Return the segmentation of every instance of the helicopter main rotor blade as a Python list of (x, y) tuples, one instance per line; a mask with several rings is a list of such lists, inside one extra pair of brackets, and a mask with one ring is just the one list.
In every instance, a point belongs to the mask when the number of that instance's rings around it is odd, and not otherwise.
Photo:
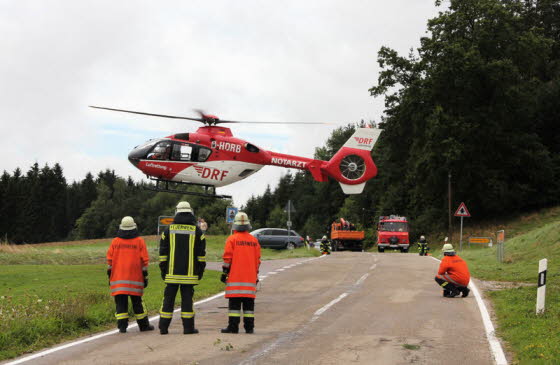
[(334, 123), (322, 122), (269, 122), (249, 121), (232, 121), (222, 120), (220, 119), (218, 123), (233, 123), (254, 124), (281, 124), (288, 125), (309, 124), (315, 124), (315, 125), (319, 124), (326, 125), (332, 124)]
[(105, 107), (93, 106), (88, 106), (92, 108), (108, 110), (113, 111), (123, 112), (135, 114), (160, 117), (175, 119), (180, 119), (196, 121), (201, 122), (205, 122), (205, 120), (200, 118), (193, 118), (180, 116), (176, 116), (160, 114), (150, 113), (135, 111), (119, 109)]
[(320, 122), (272, 122), (250, 121), (239, 121), (223, 120), (218, 118), (214, 116), (205, 114), (202, 110), (196, 109), (194, 111), (201, 115), (201, 118), (193, 118), (189, 117), (168, 115), (143, 112), (128, 110), (105, 107), (95, 106), (90, 106), (88, 107), (99, 109), (143, 115), (150, 116), (169, 118), (174, 119), (181, 119), (201, 122), (208, 125), (226, 124), (242, 124), (278, 124), (291, 125), (306, 124), (325, 125), (334, 124), (336, 123)]

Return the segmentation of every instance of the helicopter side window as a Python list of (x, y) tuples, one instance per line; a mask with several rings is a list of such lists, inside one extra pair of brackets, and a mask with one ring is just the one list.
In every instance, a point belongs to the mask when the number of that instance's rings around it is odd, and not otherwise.
[(169, 157), (171, 149), (171, 143), (168, 141), (164, 141), (157, 144), (149, 154), (148, 152), (147, 159), (158, 160), (165, 160), (169, 159)]
[(198, 153), (198, 157), (197, 161), (199, 162), (203, 162), (207, 160), (211, 153), (211, 149), (209, 149), (204, 147), (200, 147)]
[(182, 161), (191, 161), (193, 157), (193, 148), (191, 145), (187, 144), (174, 144), (173, 147), (172, 158), (173, 160)]

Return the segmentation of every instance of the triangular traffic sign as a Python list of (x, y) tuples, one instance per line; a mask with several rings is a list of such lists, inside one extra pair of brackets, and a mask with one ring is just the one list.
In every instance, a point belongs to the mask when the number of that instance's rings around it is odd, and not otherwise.
[(464, 202), (461, 202), (461, 203), (454, 215), (454, 216), (461, 217), (469, 217), (471, 216)]

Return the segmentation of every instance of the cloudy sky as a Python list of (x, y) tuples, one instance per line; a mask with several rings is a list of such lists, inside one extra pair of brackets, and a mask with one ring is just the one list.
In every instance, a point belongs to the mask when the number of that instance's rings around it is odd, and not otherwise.
[[(144, 176), (127, 161), (127, 153), (147, 139), (196, 130), (198, 123), (146, 117), (89, 109), (88, 104), (168, 114), (195, 116), (192, 108), (201, 108), (224, 119), (259, 121), (328, 121), (342, 124), (362, 120), (380, 120), (384, 100), (372, 98), (367, 91), (378, 78), (377, 52), (384, 44), (406, 55), (409, 49), (418, 47), (420, 37), (425, 35), (426, 22), (441, 10), (434, 6), (434, 0), (270, 1), (55, 1), (0, 0), (0, 144), (4, 152), (0, 168), (10, 172), (19, 167), (26, 171), (32, 163), (61, 163), (68, 181), (82, 179), (88, 171), (95, 173), (106, 168), (114, 169), (118, 175), (141, 180)], [(235, 125), (233, 134), (263, 148), (312, 158), (314, 149), (325, 142), (334, 126), (273, 126)], [(225, 194), (232, 194), (237, 205), (242, 205), (251, 194), (261, 194), (269, 183), (273, 187), (285, 169), (269, 166), (245, 180), (217, 190)]]

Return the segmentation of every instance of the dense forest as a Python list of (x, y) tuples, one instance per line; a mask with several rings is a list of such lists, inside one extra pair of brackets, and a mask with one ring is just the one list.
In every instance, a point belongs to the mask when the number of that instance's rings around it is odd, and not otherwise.
[(95, 177), (89, 172), (83, 180), (67, 184), (62, 168), (58, 163), (51, 168), (47, 165), (41, 168), (36, 162), (25, 175), (18, 168), (11, 174), (5, 171), (0, 180), (0, 200), (2, 204), (0, 210), (0, 241), (20, 244), (80, 239), (111, 237), (117, 232), (120, 221), (126, 215), (133, 216), (141, 234), (156, 234), (158, 215), (174, 215), (174, 209), (178, 201), (185, 199), (190, 202), (197, 216), (205, 218), (209, 223), (210, 233), (225, 233), (228, 228), (225, 223), (226, 207), (232, 203), (227, 200), (222, 200), (157, 192), (145, 189), (147, 184), (135, 182), (131, 178), (125, 179), (118, 176), (111, 170), (102, 171)]
[[(451, 0), (436, 18), (429, 20), (426, 37), (422, 38), (420, 47), (404, 57), (386, 46), (379, 50), (378, 59), (381, 71), (378, 81), (370, 90), (371, 96), (385, 98), (385, 114), (379, 125), (384, 130), (372, 154), (379, 169), (378, 176), (367, 183), (364, 193), (349, 197), (343, 195), (337, 183), (318, 184), (306, 173), (284, 176), (277, 188), (250, 200), (246, 210), (261, 225), (277, 225), (287, 198), (294, 200), (297, 211), (293, 220), (298, 231), (320, 234), (327, 223), (340, 216), (371, 227), (376, 216), (393, 213), (409, 216), (416, 231), (447, 229), (448, 203), (448, 176), (451, 175), (453, 210), (464, 200), (475, 220), (512, 214), (558, 204), (560, 195), (560, 1), (553, 0)], [(316, 158), (330, 158), (351, 134), (354, 127), (348, 126), (333, 133), (326, 146), (317, 150)]]
[[(376, 124), (384, 130), (371, 154), (379, 169), (378, 177), (368, 182), (362, 195), (344, 196), (337, 182), (318, 183), (306, 172), (289, 173), (282, 177), (278, 186), (248, 200), (244, 208), (252, 219), (253, 227), (285, 226), (287, 218), (283, 208), (291, 198), (297, 211), (292, 215), (293, 226), (301, 234), (322, 235), (333, 218), (344, 217), (360, 226), (373, 227), (377, 215), (398, 214), (409, 216), (415, 233), (447, 229), (448, 205), (448, 176), (451, 175), (453, 210), (463, 200), (476, 221), (560, 204), (560, 0), (450, 0), (437, 17), (428, 21), (427, 36), (421, 39), (420, 47), (404, 57), (388, 47), (382, 47), (377, 54), (382, 73), (369, 91), (373, 97), (383, 97), (385, 101), (384, 117)], [(18, 169), (11, 174), (4, 172), (0, 181), (0, 232), (4, 241), (30, 243), (76, 238), (108, 237), (114, 234), (121, 216), (132, 215), (136, 219), (142, 234), (155, 233), (157, 215), (172, 213), (179, 196), (145, 190), (143, 184), (121, 178), (112, 171), (101, 172), (95, 177), (89, 173), (82, 181), (67, 184), (59, 165), (40, 167), (36, 163), (25, 175)], [(211, 232), (227, 232), (223, 216), (229, 201), (189, 197), (198, 215), (210, 222)], [(362, 122), (335, 129), (325, 145), (316, 150), (315, 158), (329, 160)]]

